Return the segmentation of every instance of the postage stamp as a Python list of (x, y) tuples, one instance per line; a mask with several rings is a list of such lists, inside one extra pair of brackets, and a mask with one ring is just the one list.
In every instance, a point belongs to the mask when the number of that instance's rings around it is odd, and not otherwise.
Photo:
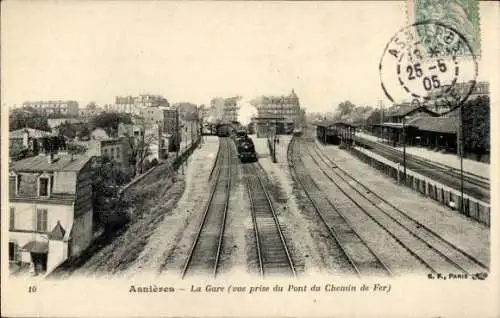
[[(408, 24), (416, 23), (429, 20), (436, 20), (456, 30), (463, 35), (472, 48), (472, 54), (478, 57), (481, 55), (481, 44), (479, 4), (478, 0), (406, 0)], [(425, 37), (424, 33), (419, 36)], [(428, 44), (432, 45), (432, 41)]]

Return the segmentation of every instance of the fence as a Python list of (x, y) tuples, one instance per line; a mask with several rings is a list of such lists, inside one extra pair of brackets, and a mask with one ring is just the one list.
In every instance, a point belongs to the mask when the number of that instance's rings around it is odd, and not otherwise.
[(200, 142), (200, 138), (198, 140), (191, 144), (187, 149), (183, 150), (177, 158), (169, 158), (164, 162), (157, 165), (151, 168), (147, 171), (124, 186), (120, 190), (120, 194), (121, 194), (132, 186), (136, 184), (145, 178), (150, 175), (155, 171), (163, 176), (169, 176), (178, 169), (181, 164), (187, 159), (198, 146)]
[(274, 164), (275, 163), (277, 162), (276, 154), (276, 150), (274, 145), (269, 138), (267, 138), (267, 142), (271, 158)]
[(407, 171), (407, 176), (405, 180), (403, 171), (398, 171), (398, 169), (374, 158), (356, 148), (351, 147), (347, 149), (362, 161), (392, 178), (402, 182), (408, 187), (424, 196), (426, 196), (442, 204), (452, 208), (458, 212), (490, 227), (490, 206), (482, 202), (464, 195), (464, 210), (461, 206), (461, 197), (459, 192), (434, 181)]

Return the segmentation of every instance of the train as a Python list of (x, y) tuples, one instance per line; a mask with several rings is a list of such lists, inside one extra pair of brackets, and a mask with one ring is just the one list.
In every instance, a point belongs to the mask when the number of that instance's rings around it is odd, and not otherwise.
[(301, 136), (302, 134), (302, 129), (297, 127), (298, 128), (294, 128), (293, 131), (293, 135), (297, 136)]
[(237, 141), (240, 139), (248, 138), (248, 135), (246, 131), (244, 130), (235, 130), (233, 134), (233, 138), (236, 142)]
[(256, 153), (254, 144), (252, 140), (249, 136), (245, 134), (241, 134), (239, 138), (237, 133), (236, 135), (235, 142), (237, 147), (238, 157), (241, 161), (242, 162), (253, 162), (257, 161), (257, 153)]
[(222, 137), (229, 137), (230, 135), (231, 130), (231, 126), (227, 124), (221, 124), (217, 126), (217, 136)]
[(318, 140), (322, 142), (322, 143), (329, 144), (339, 145), (341, 141), (340, 134), (340, 133), (336, 126), (332, 124), (333, 125), (318, 125), (317, 128), (317, 136)]

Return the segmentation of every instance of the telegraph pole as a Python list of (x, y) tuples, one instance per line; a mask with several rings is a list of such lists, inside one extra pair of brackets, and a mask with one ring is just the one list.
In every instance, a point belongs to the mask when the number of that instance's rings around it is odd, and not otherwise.
[(404, 175), (404, 179), (405, 185), (407, 184), (406, 179), (407, 181), (406, 166), (406, 134), (405, 121), (405, 117), (407, 116), (404, 116), (403, 119), (403, 163)]
[(459, 107), (459, 132), (460, 136), (459, 141), (460, 163), (460, 178), (461, 200), (460, 211), (463, 215), (465, 211), (464, 206), (464, 187), (463, 166), (463, 154), (464, 150), (463, 131), (463, 107), (461, 104)]
[(274, 133), (273, 148), (273, 162), (276, 163), (276, 144), (277, 128), (277, 119), (275, 119), (275, 129)]
[(176, 160), (179, 156), (179, 147), (180, 149), (179, 135), (180, 131), (179, 126), (179, 118), (178, 109), (176, 109), (176, 133), (174, 137), (174, 141), (176, 146)]

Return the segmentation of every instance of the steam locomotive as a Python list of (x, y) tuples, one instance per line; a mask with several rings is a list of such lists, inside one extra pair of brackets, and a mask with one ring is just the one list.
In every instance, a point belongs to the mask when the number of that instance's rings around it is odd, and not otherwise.
[(257, 161), (257, 155), (256, 153), (254, 144), (251, 138), (246, 135), (245, 135), (235, 139), (236, 144), (238, 153), (238, 158), (240, 158), (241, 162), (253, 162)]

